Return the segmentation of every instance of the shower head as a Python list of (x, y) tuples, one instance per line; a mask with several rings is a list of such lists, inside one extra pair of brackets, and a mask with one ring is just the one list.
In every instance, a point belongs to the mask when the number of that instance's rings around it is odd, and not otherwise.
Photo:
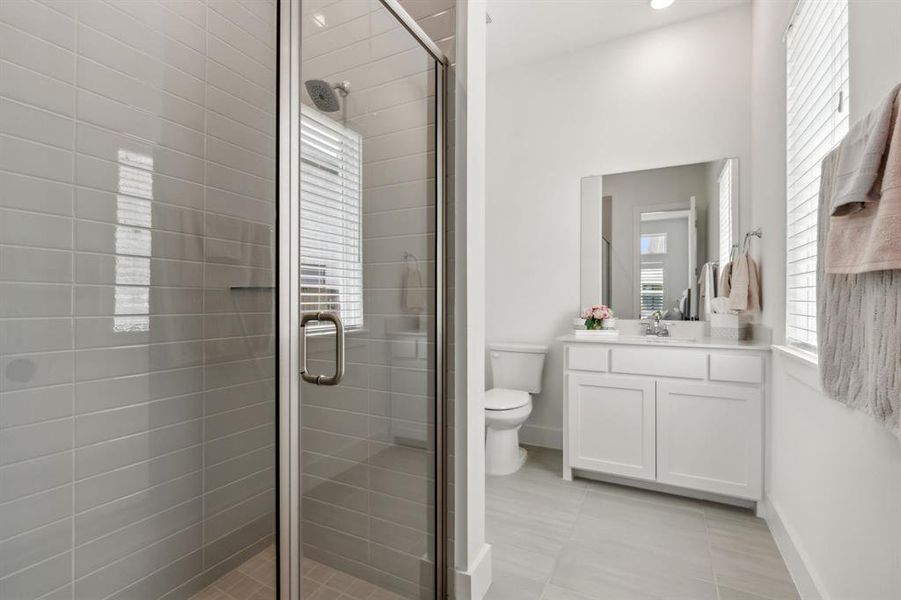
[(332, 84), (323, 80), (307, 80), (305, 86), (309, 95), (318, 109), (327, 112), (334, 112), (340, 110), (340, 102), (338, 96), (338, 92), (344, 99), (349, 93), (350, 83), (346, 81), (336, 84)]

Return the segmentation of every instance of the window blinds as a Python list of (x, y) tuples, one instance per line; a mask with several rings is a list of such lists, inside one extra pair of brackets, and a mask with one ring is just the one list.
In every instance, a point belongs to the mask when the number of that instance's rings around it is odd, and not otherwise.
[(663, 311), (664, 305), (664, 274), (663, 263), (659, 261), (643, 261), (641, 266), (640, 275), (640, 318), (644, 319), (649, 317), (655, 311)]
[(849, 125), (848, 0), (800, 0), (796, 13), (787, 34), (787, 187), (786, 342), (816, 350), (816, 302), (817, 214), (821, 161), (846, 135)]
[(718, 179), (719, 187), (719, 264), (725, 266), (729, 261), (733, 242), (732, 235), (733, 160), (728, 158), (724, 163)]
[[(325, 311), (335, 312), (340, 316), (346, 329), (361, 328), (363, 323), (362, 252), (361, 244), (362, 154), (361, 135), (306, 106), (301, 106), (300, 148), (301, 200), (300, 205), (301, 313)], [(323, 324), (315, 328), (330, 327)]]

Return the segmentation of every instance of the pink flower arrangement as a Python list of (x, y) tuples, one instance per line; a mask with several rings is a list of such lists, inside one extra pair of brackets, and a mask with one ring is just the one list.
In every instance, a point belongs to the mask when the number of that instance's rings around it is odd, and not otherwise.
[(613, 311), (605, 305), (592, 305), (581, 310), (580, 318), (585, 319), (585, 327), (590, 330), (600, 329), (604, 319), (613, 318)]

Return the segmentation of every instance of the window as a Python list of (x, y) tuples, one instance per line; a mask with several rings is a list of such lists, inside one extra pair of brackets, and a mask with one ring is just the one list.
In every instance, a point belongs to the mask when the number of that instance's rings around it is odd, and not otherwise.
[[(361, 174), (362, 148), (359, 134), (306, 106), (302, 106), (300, 146), (301, 196), (301, 312), (329, 311), (338, 313), (347, 329), (361, 328), (363, 324), (361, 215)], [(315, 327), (323, 329), (330, 326), (323, 324)]]
[(729, 262), (733, 243), (732, 228), (733, 184), (733, 159), (727, 159), (724, 163), (718, 178), (719, 192), (719, 265), (725, 265)]
[(667, 254), (667, 233), (654, 233), (652, 234), (641, 234), (640, 241), (640, 251), (641, 255), (646, 255)]
[(658, 261), (642, 261), (640, 273), (640, 318), (644, 319), (649, 317), (652, 313), (659, 310), (662, 311), (664, 304), (664, 272), (663, 263)]
[(654, 311), (663, 310), (664, 302), (664, 261), (667, 250), (667, 233), (649, 233), (640, 235), (640, 251), (641, 257), (639, 279), (639, 305), (640, 319), (648, 318)]
[(848, 0), (831, 0), (827, 2), (800, 0), (786, 37), (787, 74), (787, 187), (786, 342), (812, 350), (816, 349), (816, 300), (817, 214), (821, 161), (841, 140), (849, 129)]

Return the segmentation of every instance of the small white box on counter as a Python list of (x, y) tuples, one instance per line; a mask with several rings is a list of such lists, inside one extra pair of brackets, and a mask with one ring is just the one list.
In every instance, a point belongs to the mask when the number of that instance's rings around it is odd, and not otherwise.
[(713, 338), (735, 340), (745, 340), (750, 338), (750, 319), (746, 314), (740, 313), (717, 314), (715, 313), (710, 315), (710, 336)]

